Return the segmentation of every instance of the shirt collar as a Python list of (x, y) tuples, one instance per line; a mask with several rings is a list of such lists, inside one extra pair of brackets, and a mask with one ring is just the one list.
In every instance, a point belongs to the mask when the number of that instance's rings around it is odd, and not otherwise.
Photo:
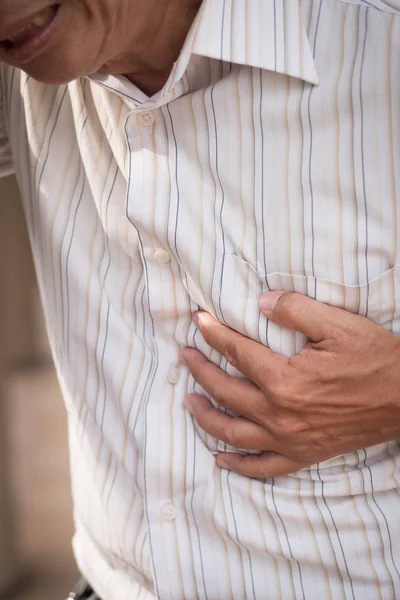
[(195, 54), (232, 63), (259, 68), (287, 75), (318, 85), (319, 79), (310, 43), (305, 28), (299, 0), (204, 0), (178, 60), (172, 73), (167, 87), (169, 91), (180, 79), (186, 70), (191, 55)]
[(179, 57), (164, 88), (150, 99), (123, 77), (116, 77), (102, 72), (90, 77), (95, 82), (134, 102), (136, 106), (140, 105), (144, 108), (164, 103), (174, 96), (174, 87), (182, 80), (192, 56), (198, 55), (241, 65), (245, 65), (291, 76), (315, 85), (319, 85), (319, 79), (310, 42), (307, 35), (299, 0), (204, 0), (191, 29)]

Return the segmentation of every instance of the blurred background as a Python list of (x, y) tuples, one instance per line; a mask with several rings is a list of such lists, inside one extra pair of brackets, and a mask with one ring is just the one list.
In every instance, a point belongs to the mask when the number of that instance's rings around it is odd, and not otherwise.
[(78, 578), (71, 550), (71, 539), (73, 531), (68, 461), (68, 450), (66, 416), (47, 343), (23, 215), (15, 180), (11, 177), (0, 181), (1, 218), (0, 223), (0, 600), (64, 600)]

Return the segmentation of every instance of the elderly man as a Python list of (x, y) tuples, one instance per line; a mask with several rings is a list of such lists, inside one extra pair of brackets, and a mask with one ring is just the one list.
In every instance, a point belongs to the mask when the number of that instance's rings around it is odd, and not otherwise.
[(400, 0), (57, 0), (3, 0), (0, 6), (2, 116), (1, 173), (16, 172), (23, 200), (53, 353), (68, 410), (76, 533), (73, 550), (85, 581), (70, 597), (109, 600), (243, 600), (400, 599), (400, 168)]

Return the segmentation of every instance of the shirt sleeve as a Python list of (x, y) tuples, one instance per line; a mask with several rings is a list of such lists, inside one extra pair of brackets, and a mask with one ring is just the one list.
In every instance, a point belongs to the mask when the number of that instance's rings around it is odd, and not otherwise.
[(14, 169), (13, 165), (11, 147), (8, 137), (6, 128), (5, 115), (3, 104), (4, 99), (3, 88), (0, 74), (0, 177), (4, 177), (13, 173), (14, 173)]

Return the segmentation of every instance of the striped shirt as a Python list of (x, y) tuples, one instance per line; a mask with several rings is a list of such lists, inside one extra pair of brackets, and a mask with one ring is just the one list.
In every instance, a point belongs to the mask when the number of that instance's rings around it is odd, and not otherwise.
[(231, 449), (201, 430), (182, 406), (185, 393), (201, 390), (177, 359), (180, 348), (193, 345), (228, 373), (237, 374), (221, 356), (207, 346), (192, 321), (192, 313), (201, 306), (229, 326), (289, 357), (304, 346), (304, 337), (267, 322), (258, 310), (258, 297), (266, 290), (292, 290), (366, 316), (400, 336), (400, 0), (205, 0), (165, 87), (150, 99), (126, 79), (101, 73), (62, 86), (42, 85), (13, 68), (2, 66), (1, 170), (8, 173), (13, 163), (21, 190), (52, 349), (68, 411), (76, 530), (74, 549), (80, 569), (103, 600), (242, 600), (399, 599), (400, 595), (400, 446), (397, 441), (351, 453), (274, 480), (252, 480), (215, 467), (215, 452)]

